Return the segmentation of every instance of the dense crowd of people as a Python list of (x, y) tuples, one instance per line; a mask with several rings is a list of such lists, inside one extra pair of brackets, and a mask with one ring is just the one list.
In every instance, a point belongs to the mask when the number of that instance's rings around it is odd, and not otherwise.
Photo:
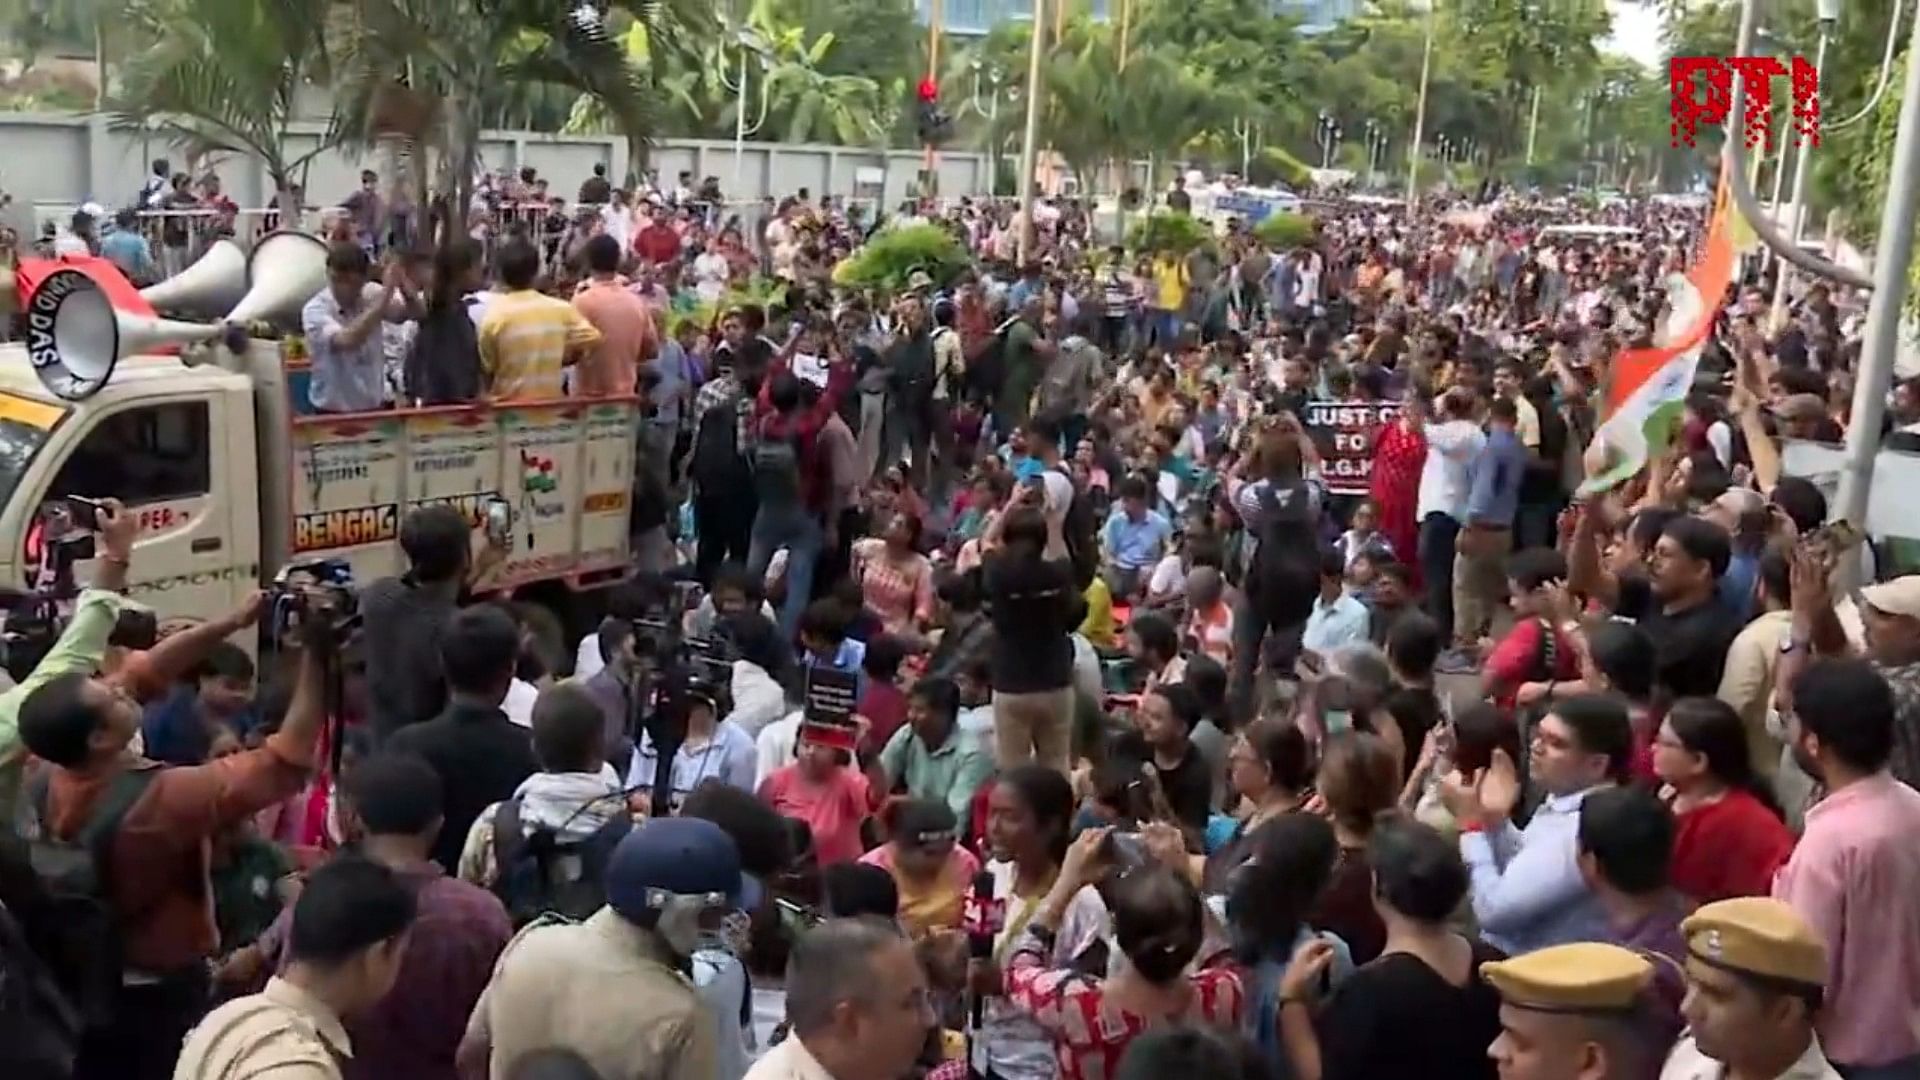
[[(0, 796), (23, 809), (0, 866), (0, 1057), (11, 1076), (1144, 1080), (1176, 1073), (1255, 1079), (1501, 1076), (1503, 1080), (1920, 1077), (1920, 580), (1886, 566), (1857, 590), (1856, 530), (1831, 524), (1813, 483), (1782, 473), (1782, 440), (1835, 438), (1849, 423), (1857, 301), (1814, 284), (1777, 326), (1757, 259), (1729, 297), (1670, 443), (1637, 476), (1610, 491), (1582, 493), (1609, 363), (1651, 339), (1703, 223), (1697, 208), (1505, 196), (1482, 206), (1328, 199), (1306, 244), (1271, 250), (1239, 221), (1194, 252), (1121, 250), (1093, 240), (1089, 215), (1068, 200), (1040, 200), (1032, 220), (988, 203), (905, 206), (898, 217), (950, 227), (975, 256), (953, 281), (918, 272), (893, 296), (834, 286), (830, 270), (870, 228), (831, 200), (786, 199), (747, 228), (687, 178), (624, 215), (571, 216), (544, 251), (545, 231), (379, 253), (381, 213), (356, 214), (332, 240), (328, 284), (301, 318), (317, 411), (635, 393), (646, 399), (633, 519), (637, 567), (573, 651), (553, 648), (513, 600), (484, 593), (497, 556), (461, 514), (443, 506), (413, 512), (400, 532), (406, 574), (364, 584), (351, 635), (323, 615), (277, 630), (257, 668), (231, 639), (252, 631), (264, 605), (164, 638), (117, 591), (126, 583), (134, 518), (113, 503), (104, 511), (93, 580), (30, 676), (0, 697)], [(788, 285), (772, 305), (724, 302), (711, 320), (683, 316), (765, 273)], [(1894, 388), (1893, 438), (1920, 423), (1920, 388)], [(601, 175), (587, 207), (631, 206)]]

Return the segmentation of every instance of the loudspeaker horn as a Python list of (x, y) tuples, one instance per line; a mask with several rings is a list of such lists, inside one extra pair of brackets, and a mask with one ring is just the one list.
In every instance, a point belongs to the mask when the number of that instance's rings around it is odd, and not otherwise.
[(244, 335), (236, 335), (223, 325), (205, 325), (132, 315), (117, 311), (102, 288), (82, 271), (69, 268), (55, 271), (40, 283), (28, 300), (26, 349), (35, 373), (50, 393), (64, 400), (77, 401), (91, 397), (107, 384), (121, 358), (157, 349), (225, 338), (230, 349), (236, 336), (244, 348)]
[(247, 292), (248, 258), (244, 249), (232, 239), (219, 239), (193, 264), (178, 274), (141, 290), (141, 296), (158, 311), (184, 311), (216, 317), (232, 309)]
[(328, 249), (325, 243), (311, 235), (291, 230), (281, 230), (269, 234), (256, 243), (248, 259), (247, 267), (249, 287), (245, 295), (226, 317), (226, 322), (241, 324), (262, 321), (272, 322), (297, 316), (301, 307), (327, 284), (326, 264)]

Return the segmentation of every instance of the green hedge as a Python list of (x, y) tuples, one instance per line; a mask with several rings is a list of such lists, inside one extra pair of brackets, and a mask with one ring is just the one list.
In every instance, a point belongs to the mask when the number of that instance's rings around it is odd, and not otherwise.
[(1167, 253), (1183, 255), (1212, 244), (1214, 240), (1212, 229), (1208, 224), (1182, 212), (1167, 211), (1152, 214), (1134, 221), (1128, 230), (1127, 245), (1133, 253), (1144, 255)]
[(1317, 230), (1315, 219), (1302, 214), (1286, 212), (1275, 212), (1257, 224), (1254, 229), (1255, 236), (1268, 248), (1280, 250), (1289, 250), (1311, 242)]

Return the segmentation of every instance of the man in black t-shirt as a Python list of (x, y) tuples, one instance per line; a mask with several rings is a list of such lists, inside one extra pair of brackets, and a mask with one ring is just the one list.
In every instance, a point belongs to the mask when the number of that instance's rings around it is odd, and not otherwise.
[(1653, 548), (1650, 570), (1652, 608), (1639, 623), (1656, 648), (1655, 690), (1668, 701), (1686, 696), (1711, 696), (1717, 693), (1727, 652), (1744, 622), (1717, 601), (1718, 580), (1731, 560), (1731, 540), (1724, 528), (1699, 518), (1684, 515), (1667, 522)]
[(1191, 739), (1191, 732), (1201, 718), (1201, 707), (1197, 696), (1184, 684), (1161, 685), (1143, 696), (1134, 718), (1161, 790), (1179, 825), (1204, 833), (1211, 808), (1212, 779), (1204, 756)]

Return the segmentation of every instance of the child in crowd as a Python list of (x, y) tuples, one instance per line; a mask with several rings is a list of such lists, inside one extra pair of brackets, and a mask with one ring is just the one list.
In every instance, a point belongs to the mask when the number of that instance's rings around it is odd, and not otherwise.
[(1355, 564), (1365, 556), (1375, 562), (1394, 558), (1395, 554), (1386, 536), (1378, 530), (1378, 507), (1371, 499), (1360, 501), (1354, 508), (1350, 521), (1350, 527), (1336, 540), (1335, 545), (1345, 560), (1351, 577)]

